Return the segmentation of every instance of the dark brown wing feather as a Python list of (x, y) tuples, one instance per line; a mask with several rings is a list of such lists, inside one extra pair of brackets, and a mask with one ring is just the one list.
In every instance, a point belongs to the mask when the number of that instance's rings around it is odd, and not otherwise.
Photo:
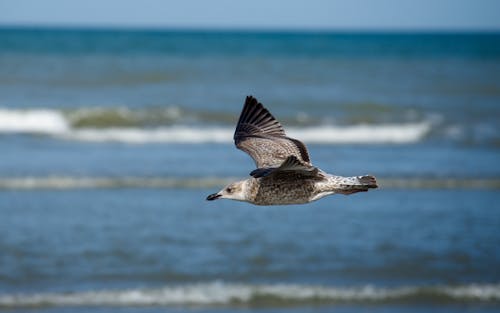
[(298, 160), (307, 165), (310, 165), (310, 159), (307, 149), (303, 143), (299, 140), (287, 137), (282, 126), (267, 109), (252, 96), (248, 96), (246, 100), (235, 131), (234, 138), (236, 147), (248, 153), (254, 160), (258, 168), (279, 166), (290, 156), (295, 156)]

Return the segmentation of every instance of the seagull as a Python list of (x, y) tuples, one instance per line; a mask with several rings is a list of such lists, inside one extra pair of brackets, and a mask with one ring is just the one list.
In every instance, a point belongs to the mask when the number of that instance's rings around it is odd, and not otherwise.
[(234, 141), (237, 148), (249, 154), (255, 162), (257, 168), (251, 172), (248, 179), (231, 183), (218, 192), (209, 195), (206, 200), (227, 199), (247, 202), (257, 205), (276, 205), (303, 204), (315, 201), (329, 195), (338, 194), (348, 195), (378, 187), (375, 177), (370, 175), (346, 177), (329, 174), (312, 165), (307, 148), (301, 141), (287, 136), (282, 126), (266, 108), (252, 96), (247, 96), (244, 106), (238, 121), (234, 135)]

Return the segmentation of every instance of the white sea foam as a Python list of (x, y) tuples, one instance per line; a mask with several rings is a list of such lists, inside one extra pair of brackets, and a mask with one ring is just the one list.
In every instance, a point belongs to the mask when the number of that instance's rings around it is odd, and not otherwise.
[[(67, 118), (61, 111), (45, 109), (35, 110), (20, 110), (0, 109), (0, 133), (30, 133), (51, 135), (57, 138), (68, 140), (96, 142), (117, 142), (137, 144), (148, 143), (231, 143), (234, 130), (234, 126), (218, 127), (188, 126), (176, 126), (149, 128), (133, 127), (125, 127), (79, 128), (71, 126), (71, 118)], [(426, 121), (417, 123), (393, 124), (370, 124), (343, 126), (324, 125), (311, 127), (287, 127), (287, 132), (290, 136), (311, 144), (365, 143), (375, 144), (386, 143), (413, 143), (422, 140), (431, 128), (431, 123)]]
[(443, 292), (453, 298), (458, 299), (472, 299), (492, 301), (493, 300), (500, 301), (500, 284), (494, 285), (490, 285), (470, 284), (470, 285), (450, 287), (443, 287)]
[(426, 301), (481, 301), (500, 302), (500, 285), (433, 286), (429, 287), (404, 287), (386, 288), (370, 286), (358, 287), (332, 287), (286, 284), (264, 285), (233, 284), (217, 282), (213, 282), (148, 289), (105, 290), (95, 291), (22, 294), (6, 294), (0, 295), (0, 307), (11, 308), (48, 306), (161, 306), (184, 305), (235, 305), (242, 304), (251, 305), (255, 303), (264, 304), (268, 301), (273, 304), (282, 303), (286, 305), (317, 302), (326, 303), (342, 302), (347, 303), (369, 303), (399, 301), (403, 300), (419, 302)]
[[(177, 126), (152, 129), (128, 128), (86, 129), (75, 129), (69, 132), (58, 134), (62, 139), (98, 142), (118, 142), (139, 144), (144, 143), (231, 143), (234, 129), (227, 127), (210, 128)], [(300, 138), (303, 142), (313, 144), (343, 144), (352, 143), (361, 144), (365, 143), (372, 144), (391, 143), (398, 144), (419, 142), (428, 133), (431, 127), (429, 123), (417, 123), (405, 124), (361, 125), (340, 127), (332, 126), (326, 126), (295, 128), (289, 128), (287, 132), (292, 138)]]
[(54, 110), (45, 109), (35, 110), (18, 110), (0, 109), (0, 133), (39, 133), (46, 134), (63, 133), (69, 131), (69, 124), (61, 112)]
[(189, 143), (193, 144), (200, 143), (230, 143), (232, 139), (232, 131), (228, 128), (201, 128), (181, 126), (175, 126), (171, 127), (162, 127), (153, 129), (133, 128), (117, 128), (95, 129), (91, 128), (81, 129), (75, 129), (70, 132), (59, 134), (59, 137), (70, 140), (98, 142), (117, 142), (137, 144), (148, 143)]
[(426, 122), (418, 123), (396, 124), (357, 125), (340, 127), (332, 126), (322, 126), (299, 129), (293, 128), (289, 131), (291, 137), (300, 138), (305, 142), (316, 143), (412, 143), (420, 141), (431, 129), (431, 124)]

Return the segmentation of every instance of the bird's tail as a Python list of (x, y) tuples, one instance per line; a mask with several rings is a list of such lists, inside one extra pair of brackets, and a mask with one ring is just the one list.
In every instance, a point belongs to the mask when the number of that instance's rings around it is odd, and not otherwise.
[(365, 192), (371, 189), (378, 188), (377, 182), (375, 177), (370, 175), (364, 175), (366, 176), (343, 177), (337, 183), (337, 187), (334, 192), (342, 194), (347, 195), (359, 192)]

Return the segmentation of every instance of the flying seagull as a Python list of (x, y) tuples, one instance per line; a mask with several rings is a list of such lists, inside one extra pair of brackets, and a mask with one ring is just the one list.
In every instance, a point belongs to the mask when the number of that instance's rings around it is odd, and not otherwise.
[(308, 203), (332, 194), (342, 194), (347, 195), (377, 187), (376, 177), (367, 175), (363, 176), (345, 177), (329, 174), (312, 165), (306, 146), (300, 141), (287, 136), (282, 126), (266, 108), (252, 96), (247, 96), (245, 103), (235, 130), (234, 141), (237, 148), (249, 154), (255, 162), (257, 168), (250, 173), (250, 178), (229, 184), (219, 192), (209, 195), (206, 200), (229, 199), (243, 201), (258, 205), (279, 205)]

